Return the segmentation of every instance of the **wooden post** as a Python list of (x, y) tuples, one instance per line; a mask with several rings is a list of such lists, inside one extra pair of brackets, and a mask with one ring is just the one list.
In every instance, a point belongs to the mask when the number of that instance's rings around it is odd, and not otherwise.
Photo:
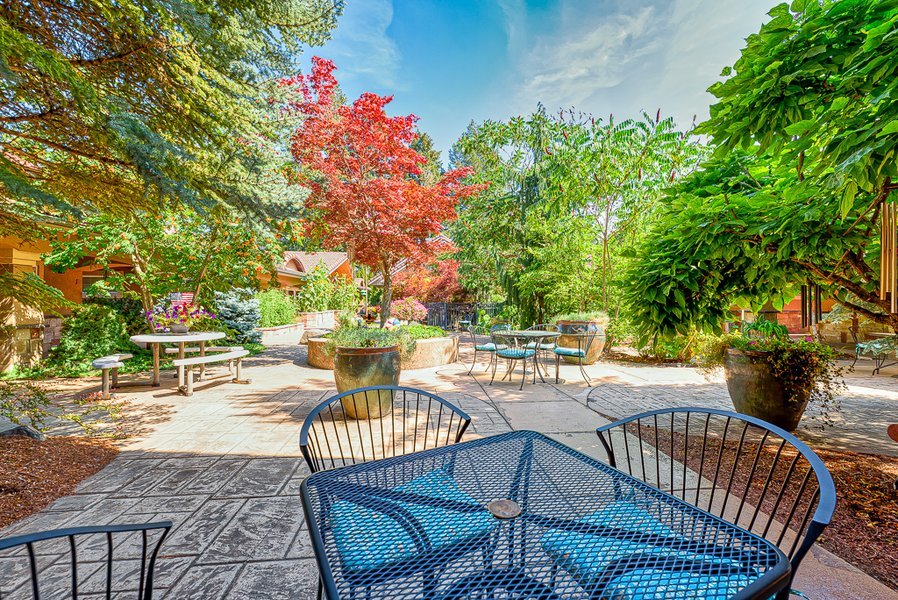
[(160, 344), (155, 342), (151, 343), (153, 356), (153, 372), (152, 387), (160, 387)]

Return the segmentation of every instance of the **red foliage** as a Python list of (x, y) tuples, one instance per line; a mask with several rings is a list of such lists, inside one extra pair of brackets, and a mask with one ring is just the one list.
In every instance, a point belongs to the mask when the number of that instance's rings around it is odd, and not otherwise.
[(413, 297), (425, 302), (462, 301), (466, 299), (467, 292), (460, 283), (458, 274), (459, 260), (443, 260), (427, 264), (416, 263), (394, 277), (397, 290), (397, 295), (404, 297)]
[(414, 179), (427, 159), (410, 147), (416, 136), (414, 115), (391, 117), (383, 110), (393, 97), (365, 93), (349, 105), (336, 102), (337, 82), (333, 75), (336, 66), (330, 61), (315, 56), (311, 75), (299, 75), (280, 83), (297, 89), (299, 99), (288, 103), (286, 110), (303, 117), (302, 123), (292, 136), (291, 153), (301, 167), (297, 182), (312, 190), (305, 207), (317, 217), (306, 223), (306, 234), (318, 237), (330, 248), (346, 246), (354, 260), (383, 272), (405, 257), (414, 255), (433, 256), (434, 250), (430, 238), (439, 232), (441, 223), (454, 219), (456, 202), (480, 190), (478, 186), (465, 185), (460, 181), (470, 172), (465, 169), (450, 170), (436, 185), (426, 186)]

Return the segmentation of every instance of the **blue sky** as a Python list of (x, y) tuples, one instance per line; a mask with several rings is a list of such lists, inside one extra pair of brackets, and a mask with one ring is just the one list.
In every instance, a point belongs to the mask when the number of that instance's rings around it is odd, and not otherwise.
[(685, 128), (696, 114), (701, 122), (714, 98), (704, 90), (719, 78), (720, 70), (735, 61), (747, 35), (756, 31), (775, 2), (762, 0), (349, 0), (330, 43), (308, 51), (303, 64), (314, 54), (333, 60), (338, 68), (337, 77), (350, 100), (366, 90), (396, 96), (388, 110), (393, 114), (413, 113), (420, 117), (419, 128), (431, 134), (446, 161), (449, 148), (471, 120), (500, 119), (533, 111), (539, 101), (551, 109), (572, 108), (597, 115), (636, 116), (641, 109), (673, 116)]

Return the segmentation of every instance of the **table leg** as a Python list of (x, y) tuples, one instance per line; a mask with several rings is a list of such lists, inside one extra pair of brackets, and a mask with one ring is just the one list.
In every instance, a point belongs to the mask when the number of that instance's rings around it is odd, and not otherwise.
[(152, 387), (160, 387), (160, 343), (152, 343), (153, 363)]
[[(185, 385), (184, 371), (186, 370), (180, 366), (177, 370), (178, 384), (179, 389)], [(185, 342), (178, 342), (178, 359), (185, 359)]]
[[(199, 341), (199, 356), (203, 357), (206, 355), (205, 348), (205, 341)], [(201, 382), (204, 378), (205, 370), (205, 364), (200, 364), (199, 368), (198, 378)]]
[[(534, 360), (536, 371), (539, 375), (540, 379), (542, 383), (547, 383), (543, 375), (542, 368), (539, 357), (542, 352), (542, 346), (545, 338), (538, 338), (534, 355)], [(535, 382), (535, 375), (534, 377), (534, 384)]]

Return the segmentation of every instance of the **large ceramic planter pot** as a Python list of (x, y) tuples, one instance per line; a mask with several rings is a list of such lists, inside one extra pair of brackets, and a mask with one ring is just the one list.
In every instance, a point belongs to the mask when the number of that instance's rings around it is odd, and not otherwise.
[(767, 362), (768, 352), (742, 351), (730, 348), (727, 352), (724, 363), (725, 377), (729, 394), (737, 412), (756, 417), (778, 426), (788, 431), (794, 431), (798, 425), (810, 398), (810, 391), (804, 391), (797, 395), (788, 395), (783, 386), (773, 375)]
[[(574, 349), (578, 349), (578, 338), (576, 334), (597, 333), (591, 344), (584, 360), (584, 364), (591, 365), (595, 363), (602, 354), (605, 344), (605, 336), (602, 323), (594, 321), (571, 321), (561, 320), (556, 323), (562, 335), (556, 339), (556, 346)], [(578, 364), (578, 358), (563, 356), (564, 361), (573, 364)], [(586, 340), (581, 341), (584, 345)]]
[[(341, 393), (355, 389), (380, 385), (398, 385), (401, 368), (399, 346), (382, 348), (359, 348), (337, 347), (334, 358), (334, 374), (337, 390)], [(377, 394), (366, 394), (364, 399), (360, 396), (343, 398), (344, 414), (351, 418), (361, 419), (378, 418), (390, 412), (393, 400), (392, 393), (388, 391), (382, 391)]]

